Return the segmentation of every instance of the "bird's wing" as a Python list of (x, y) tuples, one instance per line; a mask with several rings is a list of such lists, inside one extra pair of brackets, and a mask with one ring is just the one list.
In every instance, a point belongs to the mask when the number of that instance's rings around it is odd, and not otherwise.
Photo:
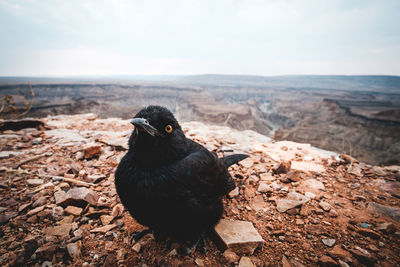
[(202, 147), (197, 149), (184, 158), (175, 165), (175, 172), (179, 178), (181, 184), (186, 188), (190, 188), (193, 194), (200, 194), (209, 197), (221, 197), (229, 193), (235, 186), (234, 180), (229, 173), (225, 164), (222, 160), (218, 158), (216, 154), (209, 151)]

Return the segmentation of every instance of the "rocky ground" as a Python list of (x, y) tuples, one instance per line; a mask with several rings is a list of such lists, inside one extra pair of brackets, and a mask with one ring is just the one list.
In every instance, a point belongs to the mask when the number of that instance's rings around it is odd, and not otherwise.
[(40, 120), (44, 123), (26, 124), (37, 128), (18, 129), (20, 123), (3, 126), (0, 138), (0, 237), (0, 265), (5, 266), (236, 266), (399, 266), (400, 258), (399, 228), (400, 212), (400, 166), (379, 167), (361, 163), (346, 155), (338, 155), (313, 148), (309, 145), (290, 142), (271, 142), (268, 138), (251, 131), (240, 132), (225, 127), (209, 126), (197, 122), (185, 123), (183, 127), (188, 137), (204, 144), (221, 155), (239, 151), (248, 153), (250, 157), (229, 169), (238, 186), (225, 200), (224, 218), (216, 228), (216, 233), (206, 240), (207, 253), (203, 254), (199, 251), (185, 257), (177, 253), (180, 244), (157, 243), (150, 234), (138, 242), (130, 243), (129, 233), (144, 228), (134, 221), (120, 203), (113, 184), (115, 168), (127, 149), (127, 140), (132, 129), (128, 121), (117, 119), (99, 119), (93, 114), (82, 115), (50, 117)]

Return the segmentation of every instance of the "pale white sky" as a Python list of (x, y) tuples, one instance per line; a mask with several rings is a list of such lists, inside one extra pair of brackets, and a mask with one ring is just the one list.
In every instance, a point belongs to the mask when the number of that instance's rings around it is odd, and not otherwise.
[(60, 0), (0, 0), (0, 76), (39, 76), (146, 74), (201, 74), (205, 73), (271, 75), (300, 74), (377, 74), (400, 75), (400, 0), (362, 0), (358, 1), (290, 0), (284, 1), (264, 0), (155, 0), (110, 0), (106, 1)]

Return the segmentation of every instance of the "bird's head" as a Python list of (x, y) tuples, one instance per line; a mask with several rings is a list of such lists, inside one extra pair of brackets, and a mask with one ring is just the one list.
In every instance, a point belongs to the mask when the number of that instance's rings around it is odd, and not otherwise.
[(170, 137), (174, 135), (177, 131), (181, 131), (181, 127), (177, 121), (174, 116), (167, 108), (159, 106), (148, 106), (137, 113), (131, 121), (131, 122), (135, 127), (135, 132), (139, 135), (145, 135), (157, 138), (158, 137)]
[(176, 153), (180, 152), (180, 150), (184, 149), (186, 137), (185, 136), (180, 125), (172, 113), (167, 108), (159, 106), (149, 106), (139, 111), (130, 122), (136, 127), (129, 141), (129, 146), (137, 152), (134, 153), (145, 160), (146, 160), (146, 156), (155, 158), (173, 158)]

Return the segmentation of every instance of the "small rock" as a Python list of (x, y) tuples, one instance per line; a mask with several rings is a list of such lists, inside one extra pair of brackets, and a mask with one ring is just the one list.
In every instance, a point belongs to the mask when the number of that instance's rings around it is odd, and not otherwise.
[(90, 230), (90, 232), (95, 233), (99, 232), (101, 233), (105, 233), (111, 230), (117, 226), (114, 224), (110, 224), (108, 225), (107, 225), (100, 227)]
[(324, 244), (325, 245), (329, 247), (333, 247), (333, 246), (336, 242), (336, 240), (334, 239), (322, 239), (322, 241)]
[(239, 165), (243, 167), (248, 169), (252, 167), (254, 163), (253, 159), (249, 157), (239, 162)]
[(135, 243), (132, 247), (132, 248), (135, 252), (139, 253), (141, 249), (141, 244), (139, 243)]
[(239, 260), (239, 256), (234, 252), (230, 249), (227, 249), (223, 254), (224, 258), (229, 262), (227, 263), (237, 263)]
[(258, 176), (260, 176), (260, 180), (265, 181), (274, 181), (277, 179), (270, 173), (262, 173)]
[(78, 151), (75, 155), (75, 159), (78, 160), (82, 160), (84, 157), (84, 153), (82, 151)]
[(33, 209), (34, 208), (45, 205), (47, 202), (47, 198), (44, 196), (42, 196), (38, 198), (32, 205)]
[(288, 260), (284, 255), (282, 258), (282, 267), (291, 267), (291, 265)]
[(62, 207), (58, 206), (57, 207), (53, 207), (52, 210), (51, 214), (55, 219), (59, 219), (63, 216), (64, 212), (64, 209)]
[(53, 242), (48, 242), (39, 247), (35, 252), (34, 255), (36, 254), (38, 258), (43, 259), (47, 259), (52, 258), (54, 254), (58, 247), (58, 246), (52, 243)]
[(231, 198), (233, 198), (239, 195), (239, 189), (238, 187), (234, 187), (236, 188), (234, 189), (230, 192), (229, 192), (228, 196)]
[(72, 228), (72, 224), (70, 223), (64, 223), (58, 226), (50, 227), (44, 229), (43, 232), (44, 233), (47, 235), (60, 236), (62, 237), (69, 236), (69, 232), (70, 232)]
[(241, 221), (231, 221), (226, 219), (222, 219), (214, 228), (218, 238), (217, 243), (219, 247), (222, 247), (222, 249), (230, 248), (236, 253), (244, 253), (253, 254), (255, 249), (260, 245), (264, 243), (264, 241), (255, 228), (251, 222)]
[(296, 170), (297, 171), (291, 171), (287, 173), (286, 178), (291, 181), (293, 182), (297, 182), (301, 180), (301, 172)]
[(320, 266), (325, 267), (334, 267), (338, 265), (336, 261), (331, 258), (331, 257), (325, 255), (319, 258), (319, 262)]
[(275, 174), (287, 173), (291, 168), (291, 161), (284, 161), (279, 164), (279, 165), (274, 171)]
[(84, 158), (86, 159), (90, 159), (94, 157), (99, 156), (101, 153), (101, 146), (93, 143), (89, 144), (86, 144), (84, 148)]
[(296, 219), (295, 223), (297, 224), (295, 225), (304, 225), (304, 220), (300, 219)]
[(121, 217), (124, 211), (124, 206), (122, 204), (119, 204), (115, 205), (112, 211), (111, 216), (115, 217), (113, 218)]
[(288, 194), (286, 199), (280, 199), (276, 200), (277, 208), (278, 211), (281, 212), (281, 213), (294, 208), (302, 205), (308, 201), (309, 201), (309, 199), (303, 195), (300, 194), (296, 192), (293, 191)]
[(174, 257), (178, 255), (178, 252), (176, 248), (172, 249), (167, 255), (169, 257)]
[(61, 183), (57, 186), (59, 187), (63, 190), (66, 190), (70, 188), (70, 185), (68, 183), (64, 182)]
[(351, 257), (351, 254), (347, 251), (343, 249), (342, 249), (340, 245), (335, 245), (332, 250), (329, 251), (329, 255), (332, 257), (337, 259), (338, 258), (345, 259), (347, 257)]
[(258, 192), (263, 193), (269, 193), (273, 191), (272, 189), (267, 183), (261, 182), (259, 185), (259, 186), (257, 190)]
[(104, 175), (88, 175), (85, 180), (88, 182), (93, 183), (97, 183), (104, 179), (105, 178), (107, 177)]
[(334, 218), (338, 217), (338, 213), (337, 212), (335, 209), (331, 209), (329, 212), (329, 216)]
[(305, 195), (307, 198), (314, 199), (316, 196), (314, 193), (310, 192), (305, 192)]
[(362, 235), (370, 237), (374, 239), (379, 239), (380, 237), (380, 235), (376, 232), (372, 230), (368, 229), (360, 228), (362, 229), (357, 229), (357, 233), (361, 234)]
[(350, 265), (343, 261), (339, 259), (338, 262), (341, 267), (350, 267)]
[(368, 252), (368, 251), (357, 246), (349, 251), (362, 263), (366, 264), (367, 266), (374, 265), (377, 259)]
[(103, 226), (110, 224), (110, 223), (114, 218), (113, 216), (107, 215), (101, 215), (100, 218)]
[(379, 204), (374, 202), (370, 202), (367, 207), (367, 211), (373, 214), (378, 214), (389, 217), (397, 221), (398, 223), (400, 220), (400, 208), (392, 207)]
[(38, 213), (39, 213), (39, 212), (44, 210), (45, 206), (41, 206), (39, 207), (38, 207), (29, 211), (29, 212), (25, 215), (29, 217)]
[(41, 185), (44, 183), (43, 179), (27, 179), (27, 184), (32, 186), (36, 186)]
[(240, 259), (238, 267), (255, 267), (255, 265), (254, 265), (249, 257), (243, 256), (244, 257), (240, 257), (242, 258)]
[(88, 203), (96, 207), (99, 196), (92, 190), (84, 187), (74, 187), (67, 191), (67, 193), (61, 190), (56, 192), (54, 195), (56, 202), (57, 205), (64, 206), (71, 205), (84, 206)]
[[(117, 266), (117, 262), (116, 257), (114, 253), (109, 253), (106, 257), (105, 261), (104, 262), (103, 267), (115, 267)], [(96, 253), (95, 256), (97, 255)]]
[(72, 215), (79, 216), (82, 212), (83, 209), (78, 207), (72, 206), (68, 206), (63, 210), (67, 213)]
[(117, 260), (119, 261), (124, 260), (127, 253), (126, 249), (124, 248), (122, 248), (118, 250), (117, 253)]
[(67, 250), (70, 256), (75, 260), (79, 259), (83, 256), (81, 254), (82, 242), (80, 241), (76, 241), (78, 242), (72, 243), (67, 244)]
[(310, 192), (315, 194), (319, 194), (321, 190), (325, 190), (325, 187), (323, 183), (315, 179), (306, 179), (308, 180), (304, 180), (300, 181), (300, 185), (297, 187), (305, 192)]
[(205, 266), (204, 263), (205, 262), (201, 259), (200, 258), (196, 258), (195, 261), (196, 265), (201, 267)]
[(6, 223), (11, 219), (17, 216), (18, 214), (18, 212), (11, 211), (9, 212), (4, 212), (0, 214), (0, 224), (2, 224)]
[(324, 201), (320, 201), (319, 204), (320, 207), (325, 211), (330, 211), (330, 210), (332, 207), (329, 203)]
[(369, 224), (365, 223), (366, 222), (361, 222), (360, 225), (362, 228), (369, 228)]
[(378, 225), (377, 230), (381, 231), (385, 233), (389, 233), (392, 234), (396, 232), (397, 230), (396, 226), (392, 223), (388, 222), (389, 223), (382, 223)]

